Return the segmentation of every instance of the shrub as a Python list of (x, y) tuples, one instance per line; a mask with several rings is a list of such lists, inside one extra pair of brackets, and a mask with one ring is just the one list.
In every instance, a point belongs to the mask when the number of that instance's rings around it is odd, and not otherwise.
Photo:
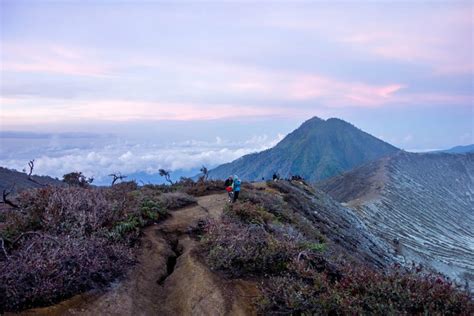
[(320, 274), (321, 280), (314, 280), (314, 282), (295, 277), (288, 273), (278, 276), (273, 276), (266, 280), (265, 285), (262, 289), (264, 294), (263, 298), (259, 303), (259, 308), (263, 314), (289, 314), (287, 315), (323, 314), (321, 309), (313, 305), (315, 296), (322, 292), (326, 291), (328, 282), (324, 278), (324, 274)]
[(172, 192), (168, 193), (164, 193), (159, 197), (160, 201), (166, 209), (171, 210), (173, 210), (181, 208), (190, 205), (196, 204), (197, 202), (196, 198), (186, 193), (180, 192)]
[(72, 173), (65, 174), (62, 181), (68, 184), (68, 185), (82, 187), (87, 187), (92, 183), (94, 179), (92, 178), (87, 178), (81, 173), (83, 172), (70, 172)]
[(272, 274), (283, 271), (288, 269), (293, 259), (296, 259), (301, 252), (314, 252), (307, 247), (307, 240), (300, 234), (289, 226), (275, 225), (270, 225), (266, 228), (258, 224), (245, 224), (229, 217), (224, 217), (221, 223), (210, 222), (206, 229), (206, 235), (203, 240), (204, 246), (207, 250), (207, 258), (208, 262), (213, 269), (223, 270), (235, 276), (246, 274)]
[(149, 220), (156, 221), (167, 216), (168, 216), (168, 212), (161, 202), (152, 199), (146, 198), (141, 202), (140, 207), (140, 214), (145, 220)]
[(212, 224), (208, 227), (207, 243), (209, 248), (208, 261), (211, 267), (215, 269), (225, 270), (233, 275), (240, 275), (248, 273), (270, 273), (279, 271), (284, 269), (289, 257), (293, 254), (292, 249), (287, 249), (288, 244), (274, 238), (264, 230), (261, 226), (252, 224), (245, 226), (232, 222), (226, 222), (228, 223)]
[(109, 238), (116, 241), (125, 239), (125, 237), (129, 237), (129, 241), (132, 241), (138, 237), (140, 232), (140, 228), (146, 225), (147, 221), (142, 218), (142, 217), (134, 215), (129, 215), (127, 219), (115, 223), (112, 229), (104, 234)]
[(31, 234), (30, 236), (22, 238), (21, 242), (12, 251), (9, 258), (2, 262), (2, 270), (0, 274), (0, 312), (7, 311), (15, 311), (31, 307), (48, 305), (83, 291), (103, 286), (124, 273), (128, 266), (133, 263), (134, 258), (130, 249), (120, 244), (113, 244), (102, 238), (96, 237), (87, 239), (75, 238), (66, 235), (56, 236), (53, 240), (40, 234)]
[[(300, 231), (308, 240), (316, 240), (320, 243), (326, 242), (326, 239), (305, 216), (302, 216), (299, 212), (295, 212), (291, 205), (286, 202), (283, 197), (278, 194), (267, 192), (256, 188), (252, 186), (247, 186), (245, 190), (242, 191), (241, 196), (241, 200), (260, 206), (266, 211), (275, 216), (276, 220), (290, 224)], [(268, 183), (273, 189), (274, 182), (272, 181)], [(281, 184), (282, 181), (276, 182)]]
[(224, 211), (227, 216), (235, 218), (245, 223), (250, 224), (250, 223), (257, 224), (269, 224), (276, 221), (276, 217), (270, 213), (266, 211), (263, 207), (249, 202), (243, 202), (241, 203), (237, 203), (227, 206)]
[(472, 315), (474, 308), (472, 300), (468, 293), (460, 291), (451, 283), (441, 277), (414, 271), (405, 271), (398, 269), (386, 274), (361, 266), (352, 266), (346, 265), (341, 272), (342, 278), (337, 281), (328, 276), (328, 271), (317, 272), (305, 270), (305, 274), (289, 274), (269, 278), (262, 289), (264, 293), (264, 298), (260, 303), (261, 313), (316, 314), (362, 314), (385, 315), (405, 314), (426, 315)]
[(191, 181), (187, 181), (179, 182), (177, 185), (182, 191), (190, 195), (195, 196), (202, 196), (211, 194), (216, 193), (223, 193), (225, 189), (224, 182), (220, 180), (209, 180), (207, 181), (199, 181), (195, 182)]

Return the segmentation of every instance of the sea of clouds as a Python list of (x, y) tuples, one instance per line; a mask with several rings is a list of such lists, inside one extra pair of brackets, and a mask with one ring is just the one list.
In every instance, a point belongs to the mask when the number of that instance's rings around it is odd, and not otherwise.
[(65, 174), (74, 171), (80, 171), (89, 177), (94, 177), (96, 184), (105, 184), (110, 182), (108, 174), (120, 172), (125, 175), (138, 174), (156, 174), (160, 168), (178, 172), (191, 177), (203, 165), (210, 168), (229, 162), (249, 153), (261, 151), (274, 146), (283, 138), (282, 133), (271, 137), (265, 134), (241, 140), (230, 140), (217, 137), (212, 141), (191, 140), (178, 142), (166, 142), (156, 143), (149, 141), (125, 140), (113, 135), (73, 134), (54, 134), (4, 133), (0, 139), (1, 143), (0, 156), (0, 166), (15, 169), (21, 171), (26, 167), (29, 160), (34, 159), (35, 163), (34, 174), (50, 176), (60, 178)]

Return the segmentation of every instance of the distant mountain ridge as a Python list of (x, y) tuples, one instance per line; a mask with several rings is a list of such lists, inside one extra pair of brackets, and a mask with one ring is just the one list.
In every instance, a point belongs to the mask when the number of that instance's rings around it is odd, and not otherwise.
[(369, 163), (336, 177), (321, 182), (316, 185), (335, 199), (353, 208), (359, 216), (372, 231), (387, 241), (395, 241), (399, 246), (399, 252), (408, 262), (413, 261), (435, 269), (457, 280), (470, 283), (471, 289), (474, 282), (474, 201), (474, 154), (420, 153), (399, 152), (401, 153)]
[(434, 151), (436, 152), (453, 153), (457, 154), (468, 153), (474, 153), (474, 144), (469, 144), (471, 145), (457, 146), (446, 150)]
[(334, 118), (324, 120), (317, 117), (313, 117), (305, 122), (297, 129), (288, 135), (273, 148), (257, 153), (246, 155), (230, 163), (224, 164), (210, 171), (210, 178), (224, 178), (232, 174), (236, 174), (244, 180), (254, 180), (269, 179), (275, 172), (284, 177), (288, 177), (292, 175), (299, 175), (312, 182), (331, 177), (353, 168), (364, 163), (398, 152), (399, 149), (357, 128), (351, 124), (340, 119)]

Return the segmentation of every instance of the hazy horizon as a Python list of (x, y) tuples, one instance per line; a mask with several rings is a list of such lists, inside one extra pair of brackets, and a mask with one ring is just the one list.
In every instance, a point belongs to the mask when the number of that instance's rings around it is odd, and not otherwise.
[(381, 139), (407, 151), (429, 151), (474, 143), (474, 54), (474, 5), (471, 1), (398, 3), (358, 1), (354, 2), (243, 2), (222, 3), (208, 2), (54, 1), (1, 1), (0, 6), (1, 29), (0, 38), (0, 166), (22, 170), (30, 159), (36, 159), (36, 173), (57, 176), (77, 170), (102, 180), (111, 172), (134, 173), (154, 173), (159, 168), (194, 171), (202, 165), (213, 166), (233, 160), (245, 154), (269, 148), (312, 116), (340, 118)]

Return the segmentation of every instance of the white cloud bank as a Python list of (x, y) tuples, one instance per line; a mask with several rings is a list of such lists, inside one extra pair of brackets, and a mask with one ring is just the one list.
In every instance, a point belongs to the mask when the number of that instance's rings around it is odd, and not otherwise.
[[(161, 146), (154, 144), (137, 143), (133, 144), (126, 143), (106, 145), (102, 147), (85, 148), (66, 148), (52, 152), (41, 152), (30, 158), (35, 158), (35, 166), (34, 173), (40, 175), (47, 175), (60, 178), (65, 174), (74, 171), (80, 171), (87, 175), (95, 178), (98, 183), (108, 182), (108, 174), (119, 172), (126, 175), (141, 172), (156, 174), (160, 168), (172, 170), (193, 170), (199, 168), (203, 165), (211, 167), (234, 160), (244, 155), (269, 148), (277, 144), (284, 136), (280, 134), (274, 138), (265, 135), (257, 136), (238, 142), (233, 142), (217, 137), (214, 142), (197, 141), (193, 140)], [(9, 157), (0, 160), (0, 166), (22, 170), (26, 166), (28, 159)]]

